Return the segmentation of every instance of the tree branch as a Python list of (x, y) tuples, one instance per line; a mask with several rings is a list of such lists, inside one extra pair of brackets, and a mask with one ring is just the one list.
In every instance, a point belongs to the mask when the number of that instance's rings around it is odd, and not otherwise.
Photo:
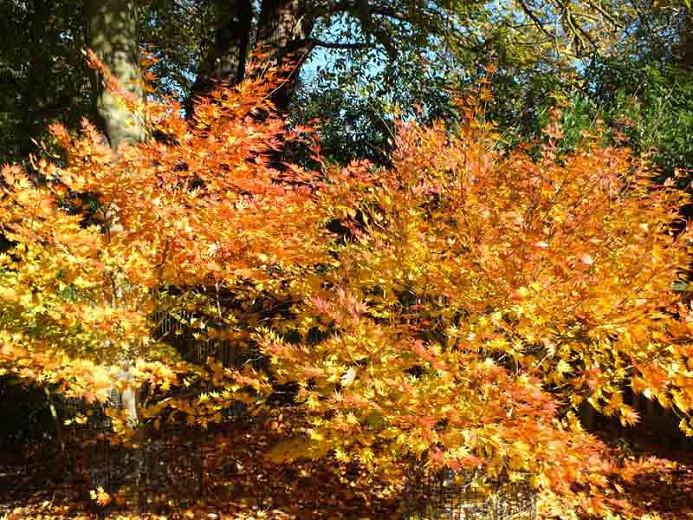
[(359, 49), (366, 48), (372, 45), (367, 42), (339, 42), (325, 41), (313, 38), (308, 39), (308, 41), (312, 46), (319, 47), (334, 49)]
[(534, 11), (522, 0), (517, 0), (522, 9), (529, 18), (535, 23), (537, 27), (551, 39), (555, 39), (555, 35), (551, 34), (546, 28), (544, 23), (540, 20)]

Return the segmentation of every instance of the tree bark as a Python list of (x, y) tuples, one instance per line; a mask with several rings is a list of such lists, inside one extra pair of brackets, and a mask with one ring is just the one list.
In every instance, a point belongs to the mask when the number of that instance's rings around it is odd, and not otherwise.
[(233, 85), (239, 83), (244, 78), (248, 51), (250, 42), (253, 13), (251, 0), (214, 0), (217, 24), (214, 41), (206, 57), (200, 65), (187, 107), (189, 113), (194, 96), (204, 95), (210, 92), (218, 82)]
[(273, 99), (275, 106), (280, 112), (287, 112), (292, 93), (296, 88), (300, 66), (306, 58), (311, 48), (309, 37), (315, 22), (316, 12), (307, 6), (305, 0), (264, 0), (262, 6), (259, 18), (256, 45), (257, 52), (264, 55), (269, 66), (287, 66), (283, 82), (279, 88), (274, 92)]
[[(143, 89), (142, 78), (139, 62), (139, 42), (137, 32), (137, 19), (136, 0), (85, 0), (84, 7), (86, 26), (87, 43), (91, 49), (110, 71), (118, 81), (120, 88), (134, 95), (136, 100), (143, 101)], [(121, 99), (104, 85), (99, 73), (94, 73), (94, 86), (98, 113), (103, 120), (104, 127), (111, 146), (115, 151), (122, 145), (132, 144), (145, 140), (145, 127), (141, 114), (134, 113)], [(139, 422), (137, 406), (137, 389), (133, 382), (130, 370), (132, 359), (123, 359), (119, 377), (123, 388), (120, 398), (129, 422), (134, 425)], [(111, 231), (118, 227), (117, 207), (113, 214), (106, 217), (107, 225)]]
[[(274, 93), (273, 101), (280, 112), (286, 112), (293, 91), (297, 85), (298, 70), (311, 48), (309, 36), (314, 24), (317, 13), (306, 4), (305, 0), (263, 0), (260, 11), (255, 36), (255, 52), (268, 66), (275, 67), (287, 65), (284, 81)], [(233, 86), (243, 80), (247, 74), (246, 61), (253, 36), (253, 12), (251, 0), (214, 0), (217, 17), (217, 25), (214, 42), (205, 59), (200, 65), (191, 94), (186, 103), (186, 108), (189, 115), (192, 111), (192, 101), (195, 96), (207, 94), (218, 82)]]
[[(85, 0), (84, 7), (86, 26), (87, 44), (110, 70), (122, 89), (132, 94), (140, 101), (143, 97), (142, 77), (139, 63), (139, 42), (137, 32), (137, 19), (136, 0)], [(98, 73), (94, 73), (94, 84), (97, 111), (102, 120), (110, 144), (115, 149), (121, 144), (142, 141), (145, 136), (144, 122), (140, 114), (133, 113), (121, 100), (104, 86)]]

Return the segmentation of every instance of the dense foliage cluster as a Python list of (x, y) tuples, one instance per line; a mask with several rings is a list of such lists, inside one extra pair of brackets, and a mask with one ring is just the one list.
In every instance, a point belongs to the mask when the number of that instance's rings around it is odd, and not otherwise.
[[(18, 166), (4, 166), (0, 205), (0, 229), (10, 244), (0, 257), (0, 369), (89, 402), (106, 402), (113, 389), (137, 388), (137, 418), (108, 406), (115, 430), (126, 437), (132, 430), (126, 421), (179, 422), (202, 426), (228, 419), (230, 409), (242, 402), (246, 413), (269, 416), (286, 439), (267, 454), (272, 460), (331, 457), (338, 463), (357, 463), (397, 489), (411, 463), (454, 470), (481, 488), (502, 481), (528, 478), (534, 487), (562, 495), (558, 504), (573, 512), (578, 505), (595, 514), (622, 505), (609, 490), (607, 477), (613, 471), (603, 446), (581, 428), (575, 412), (585, 403), (630, 425), (639, 419), (628, 399), (640, 393), (681, 414), (681, 429), (691, 434), (693, 350), (690, 312), (673, 289), (684, 278), (690, 251), (689, 231), (676, 213), (686, 198), (672, 187), (656, 185), (647, 166), (624, 149), (605, 147), (588, 135), (575, 153), (559, 152), (560, 127), (549, 125), (543, 146), (499, 151), (492, 126), (485, 124), (475, 101), (461, 107), (467, 116), (458, 128), (399, 124), (391, 168), (379, 168), (363, 161), (340, 167), (324, 164), (313, 146), (312, 169), (278, 161), (277, 151), (286, 139), (312, 144), (306, 128), (288, 131), (269, 100), (276, 83), (271, 75), (222, 90), (196, 104), (193, 120), (186, 120), (175, 100), (141, 106), (121, 92), (121, 101), (149, 122), (150, 141), (113, 149), (88, 122), (77, 137), (58, 125), (51, 128), (63, 155), (35, 159), (31, 176)], [(220, 340), (237, 350), (242, 361), (228, 367), (216, 360), (186, 357), (156, 331), (162, 314), (181, 320), (197, 340)]]

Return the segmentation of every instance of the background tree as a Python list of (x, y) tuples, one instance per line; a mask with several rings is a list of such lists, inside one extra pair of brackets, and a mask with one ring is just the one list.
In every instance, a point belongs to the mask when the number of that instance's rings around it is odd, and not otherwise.
[(0, 4), (0, 31), (7, 36), (0, 44), (0, 153), (0, 162), (26, 157), (27, 153), (37, 150), (31, 139), (39, 139), (45, 135), (46, 124), (59, 119), (74, 126), (82, 115), (90, 114), (90, 86), (87, 80), (87, 70), (82, 52), (86, 45), (83, 29), (81, 2), (69, 0), (23, 2), (9, 0)]
[[(92, 81), (97, 112), (100, 117), (111, 147), (118, 153), (122, 145), (132, 145), (145, 140), (146, 132), (144, 117), (144, 82), (140, 66), (140, 51), (138, 33), (138, 18), (137, 3), (132, 0), (85, 0), (84, 5), (87, 41), (89, 46), (88, 55), (91, 61), (99, 60), (99, 68), (92, 62)], [(120, 386), (116, 391), (120, 393), (120, 399), (131, 423), (138, 423), (137, 385), (132, 383), (134, 363), (131, 352), (136, 346), (132, 345), (123, 351), (119, 359), (122, 370), (119, 374)], [(122, 231), (120, 208), (114, 203), (108, 204), (98, 200), (99, 218), (107, 237)], [(113, 292), (111, 296), (118, 306), (127, 296), (127, 284), (113, 279)], [(107, 345), (111, 345), (110, 340), (105, 340)]]
[[(555, 70), (555, 63), (565, 63), (578, 50), (583, 53), (605, 43), (610, 28), (628, 12), (622, 4), (573, 3), (568, 11), (561, 4), (545, 3), (494, 6), (473, 2), (334, 2), (320, 1), (286, 2), (270, 1), (256, 5), (245, 1), (152, 0), (138, 5), (138, 42), (159, 58), (152, 71), (161, 78), (160, 91), (175, 93), (184, 99), (209, 91), (215, 80), (235, 84), (245, 76), (249, 55), (263, 56), (269, 66), (289, 58), (298, 61), (274, 96), (278, 108), (285, 112), (295, 89), (299, 87), (301, 103), (294, 119), (299, 122), (333, 106), (337, 95), (346, 113), (357, 114), (375, 133), (362, 133), (361, 142), (368, 136), (385, 143), (387, 131), (372, 107), (381, 107), (383, 99), (406, 110), (417, 101), (431, 117), (450, 115), (449, 98), (439, 87), (445, 84), (456, 90), (459, 78), (469, 79), (480, 70), (478, 65), (490, 56), (512, 56), (523, 71), (528, 63), (542, 62), (545, 70)], [(75, 107), (65, 112), (75, 118), (91, 112), (87, 70), (78, 63), (86, 43), (81, 0), (60, 0), (56, 2), (9, 2), (4, 3), (8, 16), (2, 17), (8, 33), (24, 35), (24, 44), (15, 39), (4, 41), (0, 61), (6, 75), (30, 88), (6, 98), (4, 132), (9, 142), (1, 147), (6, 157), (19, 141), (25, 151), (33, 148), (31, 141), (27, 128), (29, 118), (47, 123), (56, 113), (39, 110), (38, 105), (53, 106), (56, 91), (65, 98), (59, 105)], [(46, 41), (52, 41), (49, 73), (29, 75), (28, 54), (48, 56)], [(377, 76), (379, 87), (363, 100), (349, 85), (355, 75), (364, 84)], [(330, 106), (320, 101), (320, 94), (332, 91)], [(37, 38), (50, 29), (50, 38), (39, 45)], [(25, 135), (10, 145), (9, 135)], [(301, 70), (318, 72), (305, 74), (301, 80)], [(316, 109), (305, 110), (307, 102)]]

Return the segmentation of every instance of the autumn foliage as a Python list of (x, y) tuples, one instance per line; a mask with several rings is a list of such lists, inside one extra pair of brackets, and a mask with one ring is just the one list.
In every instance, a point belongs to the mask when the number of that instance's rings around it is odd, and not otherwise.
[[(548, 127), (545, 142), (508, 151), (498, 150), (492, 125), (484, 124), (477, 104), (468, 101), (466, 123), (458, 128), (400, 123), (390, 169), (357, 162), (345, 168), (323, 164), (306, 128), (289, 130), (268, 101), (275, 83), (271, 74), (198, 101), (193, 120), (186, 120), (173, 100), (137, 107), (149, 123), (150, 140), (113, 151), (93, 126), (85, 122), (77, 137), (58, 125), (51, 129), (62, 153), (33, 160), (30, 169), (5, 165), (0, 200), (0, 229), (10, 245), (0, 256), (0, 371), (53, 386), (65, 395), (99, 403), (126, 380), (140, 388), (139, 413), (145, 423), (185, 422), (192, 427), (227, 420), (230, 406), (242, 402), (248, 415), (269, 418), (286, 439), (265, 454), (271, 461), (330, 457), (338, 464), (356, 463), (397, 491), (413, 463), (432, 471), (447, 467), (490, 489), (499, 481), (528, 479), (533, 487), (563, 497), (555, 503), (596, 513), (623, 506), (608, 487), (615, 470), (602, 444), (580, 427), (576, 412), (583, 402), (629, 426), (639, 420), (629, 396), (640, 393), (679, 413), (683, 431), (693, 433), (693, 351), (691, 314), (673, 287), (684, 279), (690, 252), (689, 232), (677, 213), (685, 197), (673, 188), (656, 184), (649, 168), (625, 149), (605, 146), (589, 135), (577, 153), (558, 153), (559, 126)], [(227, 367), (214, 359), (187, 358), (157, 331), (162, 314), (180, 319), (198, 340), (215, 340), (235, 348), (243, 361)], [(277, 160), (286, 140), (301, 140), (314, 154), (306, 167)], [(120, 411), (107, 407), (117, 433), (131, 432)]]

